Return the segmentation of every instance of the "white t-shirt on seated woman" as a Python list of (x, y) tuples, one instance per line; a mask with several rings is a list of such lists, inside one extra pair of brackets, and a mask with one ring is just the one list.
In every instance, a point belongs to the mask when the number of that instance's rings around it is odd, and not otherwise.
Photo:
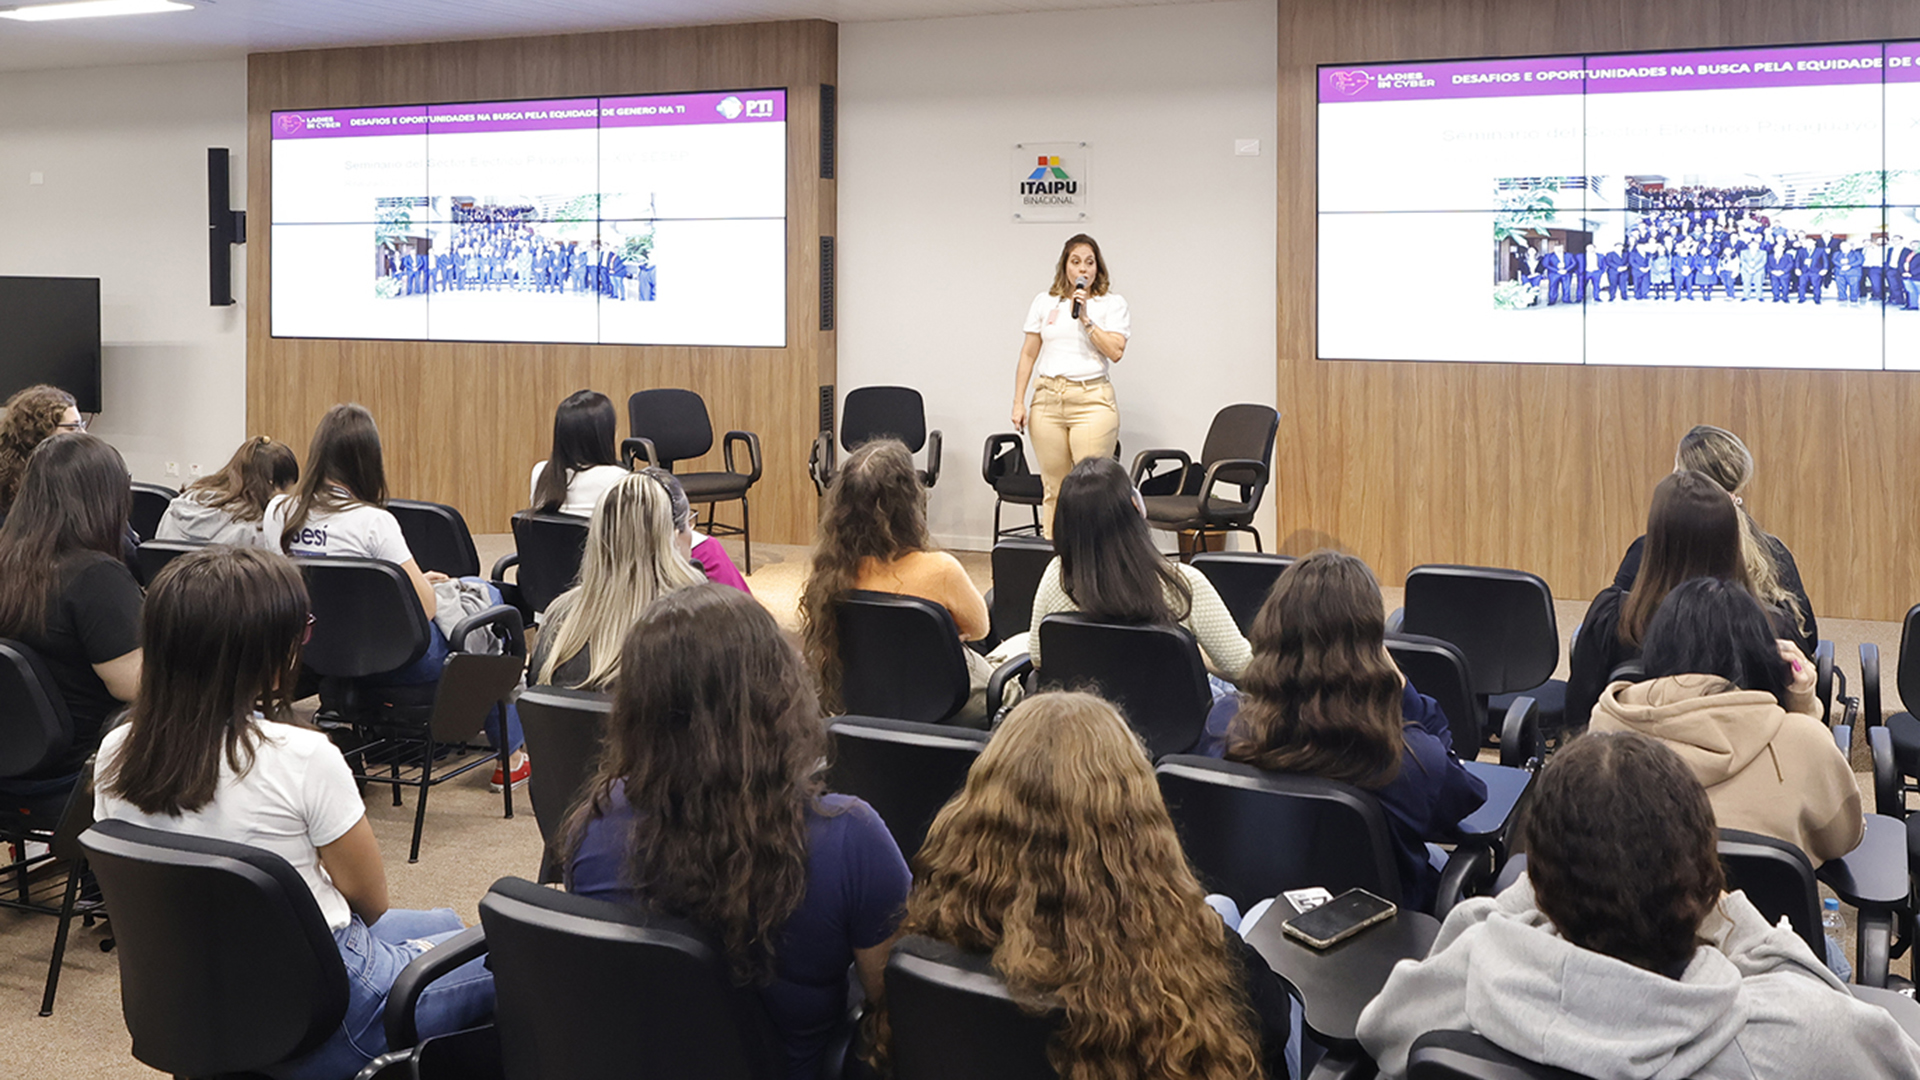
[[(1072, 297), (1056, 297), (1043, 292), (1031, 304), (1024, 327), (1025, 332), (1039, 334), (1042, 342), (1033, 373), (1039, 377), (1061, 377), (1081, 382), (1108, 376), (1110, 363), (1093, 345), (1088, 334), (1072, 316)], [(1126, 301), (1117, 294), (1109, 293), (1103, 296), (1091, 297), (1086, 301), (1088, 317), (1096, 328), (1130, 337), (1130, 313)]]
[[(601, 495), (631, 473), (626, 468), (616, 465), (595, 465), (582, 470), (573, 471), (569, 476), (565, 499), (556, 512), (579, 517), (590, 517)], [(541, 475), (548, 463), (543, 460), (534, 467), (530, 481), (530, 504), (536, 497)]]
[[(400, 565), (414, 559), (397, 521), (388, 510), (356, 502), (336, 511), (315, 507), (286, 550), (290, 555), (316, 557), (353, 557), (378, 559)], [(293, 496), (276, 496), (267, 507), (267, 537), (277, 551), (287, 518), (297, 503)]]
[[(252, 767), (236, 777), (224, 751), (220, 754), (220, 776), (212, 802), (180, 816), (150, 815), (109, 792), (104, 782), (95, 784), (95, 819), (120, 820), (166, 832), (213, 838), (261, 848), (285, 858), (309, 887), (329, 928), (336, 931), (350, 925), (351, 907), (319, 863), (318, 848), (339, 840), (364, 817), (364, 803), (341, 753), (321, 732), (255, 718), (253, 722), (260, 734)], [(109, 778), (131, 730), (124, 724), (104, 736), (97, 755), (97, 773)]]

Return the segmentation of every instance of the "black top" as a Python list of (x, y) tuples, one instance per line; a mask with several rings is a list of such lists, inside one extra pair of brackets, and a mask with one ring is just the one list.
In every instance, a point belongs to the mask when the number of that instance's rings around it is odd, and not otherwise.
[[(1290, 1080), (1285, 1057), (1285, 1049), (1290, 1033), (1290, 1000), (1264, 958), (1236, 932), (1227, 931), (1230, 957), (1238, 961), (1252, 1008), (1255, 1031), (1259, 1038), (1265, 1076), (1270, 1080)], [(1282, 918), (1277, 909), (1269, 917)]]
[(85, 551), (69, 555), (58, 565), (42, 634), (16, 636), (43, 659), (69, 710), (75, 727), (74, 743), (64, 756), (27, 779), (51, 779), (76, 774), (98, 745), (106, 719), (124, 705), (110, 693), (91, 665), (111, 661), (138, 648), (142, 591), (122, 561), (99, 552)]
[(1586, 727), (1592, 710), (1608, 683), (1610, 675), (1617, 666), (1640, 655), (1640, 650), (1621, 642), (1617, 634), (1621, 610), (1629, 589), (1615, 585), (1607, 588), (1595, 597), (1580, 627), (1572, 648), (1565, 700), (1564, 722), (1571, 731)]
[(552, 679), (543, 681), (539, 677), (550, 655), (561, 620), (550, 618), (541, 628), (529, 662), (528, 677), (530, 685), (549, 685), (560, 688), (578, 689), (592, 670), (592, 642), (583, 643), (577, 653), (555, 666)]
[[(1793, 555), (1783, 542), (1769, 534), (1763, 534), (1772, 552), (1781, 586), (1798, 600), (1804, 619), (1804, 631), (1794, 624), (1791, 614), (1776, 607), (1768, 606), (1769, 613), (1781, 636), (1793, 640), (1808, 657), (1812, 656), (1819, 640), (1813, 606), (1808, 598)], [(1616, 573), (1615, 586), (1623, 591), (1630, 590), (1636, 578), (1642, 561), (1646, 539), (1644, 535), (1635, 540), (1626, 552)]]

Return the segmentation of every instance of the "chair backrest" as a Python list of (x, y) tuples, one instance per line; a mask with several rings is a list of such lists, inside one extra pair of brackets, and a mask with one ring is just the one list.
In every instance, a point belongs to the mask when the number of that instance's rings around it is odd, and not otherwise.
[(1388, 635), (1386, 643), (1389, 654), (1415, 690), (1433, 699), (1448, 719), (1455, 753), (1465, 759), (1472, 759), (1483, 742), (1483, 710), (1473, 691), (1468, 661), (1459, 648), (1443, 639), (1421, 635), (1395, 633)]
[(1916, 605), (1909, 610), (1904, 618), (1895, 679), (1902, 703), (1910, 710), (1920, 714), (1920, 605)]
[(1212, 699), (1207, 673), (1194, 637), (1182, 627), (1107, 623), (1079, 613), (1046, 615), (1040, 626), (1042, 666), (1037, 676), (1042, 689), (1089, 689), (1116, 705), (1145, 743), (1152, 758), (1185, 752), (1201, 741)]
[(1432, 1031), (1416, 1039), (1408, 1056), (1407, 1080), (1585, 1080), (1579, 1074), (1526, 1060), (1497, 1046), (1482, 1036), (1469, 1031)]
[(524, 601), (536, 611), (544, 611), (556, 597), (573, 586), (579, 577), (588, 531), (587, 519), (564, 515), (523, 511), (513, 516), (512, 530), (519, 559), (516, 579)]
[(74, 727), (65, 700), (43, 661), (31, 648), (17, 641), (0, 638), (0, 779), (27, 775), (65, 755), (73, 743)]
[(1162, 760), (1155, 769), (1161, 792), (1190, 861), (1209, 890), (1227, 894), (1243, 907), (1291, 889), (1320, 886), (1337, 895), (1356, 886), (1399, 904), (1403, 894), (1387, 819), (1375, 797), (1351, 785), (1312, 776), (1268, 773), (1249, 765), (1192, 755), (1177, 755)]
[(548, 889), (514, 877), (497, 881), (479, 904), (496, 991), (496, 1022), (507, 1080), (553, 1080), (621, 1076), (699, 1077), (705, 1080), (773, 1080), (786, 1074), (786, 1054), (754, 989), (733, 986), (724, 954), (688, 923), (652, 916), (636, 905), (619, 905)]
[(988, 436), (985, 446), (982, 463), (982, 477), (985, 483), (998, 490), (1003, 483), (1017, 477), (1030, 479), (1033, 475), (1025, 457), (1022, 437), (1016, 433), (1002, 433)]
[(858, 387), (848, 392), (842, 407), (840, 436), (843, 449), (849, 452), (876, 438), (891, 437), (900, 440), (912, 454), (919, 452), (927, 442), (924, 403), (921, 393), (913, 388), (894, 386)]
[(1194, 553), (1191, 565), (1205, 575), (1229, 610), (1243, 635), (1250, 633), (1255, 618), (1280, 575), (1296, 561), (1293, 557), (1270, 553), (1221, 551)]
[(312, 634), (302, 653), (304, 664), (318, 675), (350, 679), (385, 673), (411, 664), (426, 652), (431, 640), (429, 625), (411, 581), (396, 565), (379, 560), (355, 558), (301, 558), (294, 558), (307, 583), (313, 620)]
[(131, 484), (132, 496), (128, 523), (142, 542), (152, 540), (156, 536), (158, 526), (172, 500), (180, 493), (165, 486), (137, 482)]
[(171, 541), (148, 539), (142, 541), (136, 550), (135, 573), (143, 586), (150, 586), (164, 567), (175, 558), (210, 545), (196, 541)]
[(1718, 850), (1726, 874), (1728, 891), (1740, 889), (1770, 923), (1784, 916), (1807, 943), (1816, 957), (1825, 960), (1826, 948), (1814, 868), (1803, 851), (1792, 843), (1750, 831), (1720, 828)]
[(964, 952), (952, 945), (911, 934), (898, 941), (884, 971), (891, 1030), (891, 1058), (897, 1080), (973, 1080), (990, 1076), (996, 1080), (1052, 1080), (1057, 1075), (1047, 1059), (1047, 1046), (1062, 1019), (1058, 1010), (1037, 1015), (1024, 1012), (985, 956)]
[(972, 689), (957, 627), (944, 606), (919, 597), (853, 589), (835, 603), (835, 614), (842, 665), (841, 700), (847, 713), (936, 723), (951, 717), (964, 706)]
[(1211, 423), (1198, 464), (1202, 467), (1222, 459), (1240, 458), (1258, 460), (1270, 470), (1279, 414), (1271, 405), (1243, 403), (1227, 406), (1218, 412)]
[(96, 823), (79, 838), (111, 912), (124, 1016), (137, 1060), (161, 1071), (184, 1077), (258, 1071), (312, 1050), (333, 1035), (347, 1007), (347, 977), (337, 945), (307, 885), (283, 858), (259, 848), (109, 820)]
[(458, 509), (448, 505), (414, 500), (391, 499), (386, 507), (397, 521), (417, 565), (424, 571), (437, 571), (455, 578), (480, 575), (481, 571), (479, 558), (467, 524)]
[[(596, 692), (539, 686), (525, 690), (516, 702), (529, 756), (540, 761), (529, 782), (529, 793), (545, 848), (549, 852), (565, 819), (592, 776), (603, 742), (611, 706), (610, 696)], [(543, 858), (542, 881), (559, 880), (559, 868)]]
[(1451, 565), (1429, 565), (1414, 567), (1406, 576), (1402, 632), (1446, 639), (1467, 657), (1475, 693), (1482, 696), (1529, 690), (1549, 680), (1558, 663), (1560, 644), (1551, 590), (1539, 576), (1520, 570)]
[(873, 807), (888, 828), (904, 857), (911, 861), (920, 848), (935, 814), (964, 786), (969, 770), (989, 740), (986, 732), (952, 726), (864, 716), (836, 717), (829, 726), (831, 745), (827, 786), (832, 791), (859, 797)]
[(629, 397), (630, 436), (649, 439), (662, 460), (654, 463), (670, 471), (675, 462), (699, 457), (712, 450), (713, 430), (704, 400), (695, 391), (673, 388), (642, 390)]
[(991, 554), (992, 594), (991, 624), (994, 635), (1003, 640), (1031, 630), (1033, 601), (1047, 566), (1056, 555), (1051, 541), (1038, 537), (1017, 537), (1003, 540), (995, 544)]

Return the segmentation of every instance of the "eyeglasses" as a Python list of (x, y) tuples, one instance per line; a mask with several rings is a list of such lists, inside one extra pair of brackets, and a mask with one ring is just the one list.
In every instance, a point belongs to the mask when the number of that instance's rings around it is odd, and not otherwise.
[(56, 429), (65, 431), (80, 432), (87, 430), (87, 421), (83, 418), (70, 422), (63, 422), (56, 425)]
[(306, 623), (302, 643), (304, 645), (310, 643), (312, 635), (315, 618), (313, 614), (309, 613), (306, 618)]

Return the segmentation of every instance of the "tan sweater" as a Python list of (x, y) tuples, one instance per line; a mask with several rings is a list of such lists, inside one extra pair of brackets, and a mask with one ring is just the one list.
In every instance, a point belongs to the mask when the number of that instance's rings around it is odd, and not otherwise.
[(953, 617), (962, 640), (973, 641), (986, 637), (990, 629), (989, 613), (985, 601), (958, 560), (945, 551), (909, 552), (887, 563), (872, 558), (862, 559), (854, 588), (864, 590), (919, 597), (943, 605)]

